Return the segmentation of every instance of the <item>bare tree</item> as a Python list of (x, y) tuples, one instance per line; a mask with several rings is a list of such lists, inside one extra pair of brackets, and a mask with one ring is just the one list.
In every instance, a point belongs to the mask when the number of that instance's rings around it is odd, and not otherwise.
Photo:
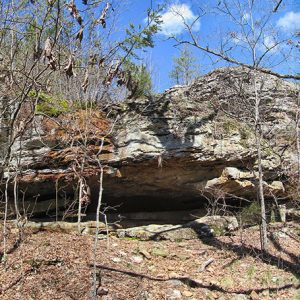
[[(89, 204), (89, 190), (86, 180), (87, 170), (99, 168), (101, 176), (98, 180), (102, 191), (103, 167), (96, 154), (100, 148), (90, 144), (95, 136), (95, 128), (91, 129), (93, 120), (91, 116), (97, 109), (112, 102), (118, 90), (127, 88), (125, 86), (117, 87), (116, 82), (126, 60), (136, 56), (136, 52), (142, 48), (153, 47), (153, 36), (159, 29), (160, 20), (157, 10), (148, 10), (148, 21), (138, 26), (129, 26), (121, 40), (115, 41), (110, 38), (116, 27), (118, 17), (121, 13), (122, 4), (115, 4), (113, 8), (109, 1), (98, 1), (91, 3), (84, 1), (82, 5), (78, 5), (77, 1), (72, 0), (67, 3), (61, 0), (49, 1), (42, 2), (28, 1), (23, 2), (11, 1), (0, 5), (0, 95), (1, 99), (0, 122), (0, 147), (1, 151), (0, 164), (1, 185), (5, 187), (3, 192), (4, 212), (3, 243), (2, 259), (6, 260), (7, 246), (7, 225), (9, 204), (13, 199), (17, 220), (21, 219), (19, 208), (21, 193), (26, 198), (26, 191), (19, 190), (19, 182), (22, 178), (24, 164), (22, 148), (24, 142), (34, 135), (43, 120), (48, 120), (56, 124), (65, 135), (58, 146), (69, 147), (75, 152), (73, 162), (73, 177), (70, 181), (77, 180), (79, 184), (77, 210), (78, 208), (78, 230), (81, 231), (82, 210)], [(73, 115), (77, 110), (81, 116), (82, 123), (74, 129), (62, 116)], [(62, 190), (56, 182), (55, 219), (58, 220), (58, 204)], [(101, 206), (101, 197), (99, 197), (98, 219)], [(22, 213), (27, 214), (24, 208)]]
[[(268, 246), (266, 213), (264, 191), (264, 173), (262, 161), (262, 148), (264, 133), (263, 129), (264, 125), (264, 121), (262, 109), (263, 101), (260, 90), (264, 88), (261, 80), (262, 74), (272, 75), (281, 78), (300, 80), (299, 74), (284, 74), (274, 71), (272, 67), (284, 62), (291, 58), (296, 48), (293, 43), (288, 42), (290, 37), (282, 37), (279, 33), (275, 32), (274, 27), (271, 22), (271, 17), (279, 8), (281, 0), (274, 10), (271, 2), (257, 0), (255, 1), (242, 0), (226, 1), (218, 1), (214, 13), (227, 18), (228, 26), (228, 31), (222, 31), (223, 36), (219, 40), (220, 48), (212, 48), (208, 44), (204, 45), (203, 39), (194, 32), (193, 27), (201, 16), (197, 17), (192, 23), (186, 21), (184, 17), (178, 12), (186, 28), (188, 37), (184, 37), (172, 36), (171, 38), (176, 41), (177, 45), (188, 44), (216, 59), (234, 65), (240, 66), (251, 71), (251, 83), (254, 94), (254, 99), (248, 98), (250, 104), (247, 118), (254, 129), (258, 172), (257, 193), (261, 208), (261, 246), (263, 250), (267, 250)], [(248, 97), (245, 90), (240, 92)]]

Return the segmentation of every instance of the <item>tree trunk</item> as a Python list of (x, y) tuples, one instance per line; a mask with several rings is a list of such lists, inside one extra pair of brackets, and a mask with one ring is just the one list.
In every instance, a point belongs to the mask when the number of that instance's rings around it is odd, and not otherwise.
[(298, 96), (297, 110), (296, 115), (296, 142), (297, 160), (297, 166), (298, 176), (297, 177), (299, 185), (300, 183), (300, 132), (299, 128), (300, 124), (300, 93)]
[(77, 222), (78, 228), (78, 233), (81, 234), (81, 214), (82, 206), (83, 190), (83, 182), (82, 178), (80, 178), (79, 183), (79, 194), (78, 198), (79, 196), (78, 203), (78, 218)]
[(258, 199), (260, 203), (261, 209), (261, 223), (260, 227), (261, 235), (261, 248), (263, 251), (267, 251), (268, 247), (267, 228), (266, 210), (265, 203), (264, 195), (263, 180), (262, 158), (261, 147), (261, 134), (260, 125), (256, 126), (258, 127), (255, 132), (256, 136), (256, 146), (257, 154), (258, 162), (257, 160), (258, 166), (259, 177), (258, 180)]
[(3, 226), (3, 249), (2, 262), (5, 263), (6, 263), (7, 255), (7, 225), (8, 207), (8, 185), (10, 180), (10, 176), (9, 173), (5, 183), (5, 208)]
[(93, 300), (97, 300), (97, 292), (101, 282), (100, 278), (97, 278), (97, 265), (96, 267), (97, 261), (97, 253), (98, 243), (99, 229), (100, 215), (100, 211), (102, 203), (103, 187), (103, 168), (99, 161), (100, 166), (99, 187), (99, 191), (97, 207), (96, 214), (96, 230), (94, 240), (94, 245), (93, 254), (94, 258), (93, 267), (93, 279), (92, 298)]
[(266, 211), (264, 195), (263, 180), (262, 156), (262, 149), (261, 145), (262, 135), (262, 131), (260, 115), (260, 98), (259, 94), (256, 80), (257, 76), (255, 71), (254, 73), (254, 79), (255, 101), (255, 129), (256, 149), (257, 153), (258, 175), (258, 198), (261, 208), (261, 222), (260, 226), (261, 238), (261, 249), (266, 252), (268, 248), (267, 227)]

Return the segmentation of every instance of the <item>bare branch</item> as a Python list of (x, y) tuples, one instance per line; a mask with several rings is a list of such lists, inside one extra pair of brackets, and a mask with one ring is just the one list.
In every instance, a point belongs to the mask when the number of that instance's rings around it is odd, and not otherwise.
[(274, 6), (273, 12), (277, 12), (277, 11), (279, 7), (283, 1), (284, 0), (279, 0), (279, 1), (275, 7)]
[(210, 47), (203, 47), (193, 40), (193, 42), (187, 41), (179, 41), (179, 44), (188, 44), (192, 45), (201, 50), (205, 52), (213, 55), (233, 64), (241, 66), (251, 70), (255, 70), (265, 74), (272, 75), (279, 78), (285, 79), (289, 79), (300, 80), (300, 75), (288, 74), (283, 74), (275, 72), (271, 70), (260, 67), (256, 65), (252, 65), (241, 62), (231, 57), (219, 52), (209, 48)]

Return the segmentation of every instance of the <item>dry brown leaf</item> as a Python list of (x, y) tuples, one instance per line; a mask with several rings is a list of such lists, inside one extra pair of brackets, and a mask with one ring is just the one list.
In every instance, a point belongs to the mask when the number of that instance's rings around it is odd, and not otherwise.
[[(141, 299), (141, 292), (148, 291), (158, 299), (164, 299), (169, 289), (180, 289), (183, 295), (188, 291), (192, 292), (194, 299), (218, 298), (233, 299), (238, 294), (261, 299), (293, 299), (298, 295), (299, 285), (295, 275), (299, 273), (296, 265), (287, 253), (299, 258), (299, 243), (287, 236), (279, 239), (280, 249), (276, 248), (270, 243), (270, 253), (275, 261), (266, 263), (261, 253), (258, 248), (260, 236), (259, 227), (254, 230), (245, 229), (242, 238), (240, 234), (209, 239), (198, 239), (185, 242), (181, 241), (142, 241), (130, 239), (119, 239), (113, 235), (109, 236), (110, 248), (107, 248), (107, 240), (99, 240), (99, 246), (96, 253), (99, 266), (103, 269), (104, 278), (102, 286), (110, 292), (107, 298), (120, 299)], [(33, 233), (25, 231), (25, 241), (9, 254), (9, 265), (0, 264), (1, 299), (31, 299), (34, 295), (38, 295), (38, 299), (88, 299), (91, 290), (90, 279), (92, 275), (92, 269), (90, 265), (92, 261), (94, 237), (89, 235), (79, 235), (56, 231), (42, 231)], [(176, 256), (170, 255), (165, 258), (149, 256), (151, 260), (146, 260), (141, 264), (127, 264), (131, 255), (136, 255), (137, 249), (144, 249), (151, 254), (152, 249), (159, 244), (167, 249), (170, 254), (187, 254), (187, 249), (191, 257), (185, 261)], [(197, 269), (204, 258), (199, 260), (199, 253), (202, 249), (206, 249), (207, 255), (215, 258), (215, 266), (212, 272), (204, 272), (199, 275)], [(18, 236), (16, 232), (11, 231), (8, 240), (8, 247), (13, 247)], [(272, 278), (277, 278), (280, 283), (271, 281), (270, 286), (266, 284), (266, 268), (270, 270)], [(115, 264), (114, 269), (111, 268), (113, 256), (121, 258), (121, 262)], [(224, 269), (223, 265), (234, 258), (236, 263)], [(286, 266), (288, 262), (295, 265), (293, 270)], [(250, 269), (255, 271), (253, 278), (248, 274)], [(299, 230), (299, 224), (293, 225), (292, 230)], [(37, 269), (39, 262), (45, 262), (41, 268)], [(152, 280), (165, 277), (171, 280)], [(200, 287), (190, 287), (189, 283), (195, 284)], [(0, 241), (3, 237), (2, 230), (0, 230)], [(170, 272), (170, 265), (175, 271)], [(141, 277), (143, 286), (141, 287)]]
[(74, 2), (72, 0), (68, 5), (68, 10), (69, 10), (71, 15), (75, 18), (80, 26), (82, 26), (83, 20)]
[(103, 57), (101, 58), (100, 58), (99, 62), (99, 66), (102, 67), (104, 67), (105, 66), (104, 61), (105, 63), (105, 58)]
[(47, 3), (48, 1), (48, 5), (52, 7), (54, 5), (55, 1), (56, 0), (48, 0)]
[(113, 65), (109, 68), (107, 75), (104, 80), (103, 83), (103, 84), (108, 86), (109, 85), (110, 85), (117, 74), (119, 73), (120, 63)]
[(97, 57), (96, 54), (92, 54), (89, 56), (88, 65), (96, 65), (97, 61)]
[(56, 70), (56, 59), (54, 55), (53, 54), (53, 47), (52, 42), (50, 37), (48, 37), (45, 42), (43, 53), (44, 53), (44, 59), (46, 58), (48, 59), (48, 63), (50, 67), (50, 69), (55, 70)]
[(108, 10), (110, 7), (110, 3), (108, 2), (107, 1), (106, 5), (101, 14), (98, 22), (102, 25), (103, 28), (106, 28), (106, 18)]
[(131, 93), (132, 94), (128, 97), (130, 98), (134, 95), (138, 87), (138, 83), (137, 82), (133, 77), (130, 71), (128, 71), (127, 74), (126, 87)]
[(43, 53), (43, 49), (41, 48), (37, 45), (36, 45), (33, 50), (33, 59), (35, 60), (39, 60), (41, 57)]
[(69, 58), (68, 64), (67, 65), (64, 69), (66, 73), (66, 74), (69, 78), (73, 76), (74, 75), (75, 75), (73, 71), (74, 64), (75, 62), (74, 63), (74, 58), (72, 54), (71, 54)]
[(126, 75), (124, 71), (120, 71), (118, 74), (118, 78), (117, 83), (118, 86), (122, 86), (126, 84)]
[(86, 92), (87, 88), (89, 84), (89, 82), (88, 71), (86, 71), (84, 80), (82, 86), (84, 92)]
[(46, 56), (47, 58), (51, 56), (52, 54), (52, 44), (51, 39), (52, 38), (48, 37), (45, 42), (44, 51), (45, 58)]
[(83, 27), (81, 27), (76, 36), (76, 40), (77, 39), (81, 42), (83, 38)]

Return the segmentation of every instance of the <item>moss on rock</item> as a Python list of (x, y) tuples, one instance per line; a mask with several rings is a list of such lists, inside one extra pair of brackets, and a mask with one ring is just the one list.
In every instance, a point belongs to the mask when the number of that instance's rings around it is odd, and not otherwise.
[(35, 113), (38, 114), (43, 114), (47, 115), (51, 117), (58, 117), (60, 114), (65, 113), (70, 111), (70, 106), (69, 102), (65, 99), (59, 98), (55, 96), (53, 96), (43, 92), (38, 92), (32, 91), (29, 93), (29, 97), (36, 97), (38, 98), (38, 102), (36, 106)]

